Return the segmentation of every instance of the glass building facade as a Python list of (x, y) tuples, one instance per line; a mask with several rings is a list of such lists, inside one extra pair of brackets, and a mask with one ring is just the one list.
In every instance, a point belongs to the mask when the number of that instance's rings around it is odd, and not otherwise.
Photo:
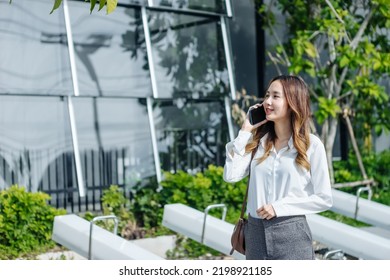
[(233, 136), (234, 131), (230, 115), (230, 101), (236, 93), (232, 54), (227, 21), (232, 15), (230, 0), (152, 0), (146, 1), (120, 0), (114, 13), (106, 15), (104, 11), (89, 13), (89, 3), (73, 0), (63, 0), (63, 6), (49, 16), (53, 0), (18, 0), (9, 5), (8, 1), (0, 1), (0, 190), (16, 184), (26, 187), (29, 191), (44, 191), (51, 195), (51, 204), (76, 212), (94, 209), (103, 189), (113, 185), (129, 188), (152, 181), (157, 183), (162, 180), (162, 172), (182, 170), (193, 173), (201, 171), (210, 164), (223, 165), (225, 159), (224, 146)]

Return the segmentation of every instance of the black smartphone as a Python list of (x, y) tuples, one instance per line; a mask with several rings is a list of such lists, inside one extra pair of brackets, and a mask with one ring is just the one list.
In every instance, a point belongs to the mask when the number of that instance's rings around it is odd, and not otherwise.
[(265, 111), (263, 106), (256, 108), (249, 111), (249, 120), (252, 126), (266, 119), (266, 116)]

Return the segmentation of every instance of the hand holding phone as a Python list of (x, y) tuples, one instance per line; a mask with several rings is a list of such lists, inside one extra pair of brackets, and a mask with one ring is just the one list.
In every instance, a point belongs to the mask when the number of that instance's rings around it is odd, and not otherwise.
[(249, 113), (249, 121), (251, 125), (254, 125), (266, 119), (266, 116), (265, 111), (263, 106), (261, 106), (250, 110)]

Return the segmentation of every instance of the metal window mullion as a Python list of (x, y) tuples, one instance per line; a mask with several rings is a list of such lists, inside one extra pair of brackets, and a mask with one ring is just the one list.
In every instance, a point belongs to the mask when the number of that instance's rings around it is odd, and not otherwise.
[(148, 22), (146, 10), (145, 6), (141, 8), (142, 13), (143, 29), (144, 29), (145, 41), (147, 52), (149, 68), (150, 75), (152, 87), (153, 95), (154, 98), (158, 98), (158, 93), (156, 75), (154, 66), (154, 62), (152, 50), (151, 40)]
[[(73, 106), (72, 100), (71, 96), (68, 96), (68, 107), (72, 138), (75, 160), (76, 176), (78, 184), (79, 193), (80, 197), (86, 197), (86, 192), (85, 185), (83, 180), (80, 155), (78, 141), (76, 125)], [(67, 36), (68, 47), (73, 87), (74, 95), (79, 97), (79, 89), (77, 71), (75, 60), (73, 39), (69, 13), (68, 4), (67, 0), (63, 0), (64, 12), (64, 17)]]
[(147, 98), (147, 109), (149, 120), (150, 129), (151, 135), (152, 145), (154, 158), (156, 174), (158, 185), (162, 181), (161, 172), (160, 161), (158, 149), (157, 144), (157, 140), (155, 130), (154, 120), (153, 115), (152, 100), (149, 96), (149, 98)]
[(82, 174), (81, 161), (78, 142), (77, 132), (75, 119), (73, 105), (71, 96), (68, 96), (68, 106), (70, 122), (72, 139), (74, 152), (75, 159), (76, 175), (78, 184), (79, 192), (80, 197), (85, 197), (86, 195), (86, 191), (84, 182)]
[(230, 140), (233, 141), (235, 137), (234, 136), (233, 122), (232, 121), (231, 106), (230, 101), (228, 97), (225, 97), (225, 107), (226, 115), (228, 126)]
[(236, 98), (236, 87), (235, 83), (233, 67), (232, 58), (232, 54), (230, 45), (230, 41), (228, 36), (226, 20), (226, 17), (222, 16), (221, 17), (221, 28), (224, 46), (226, 61), (229, 79), (230, 83), (231, 97), (234, 101)]
[(174, 8), (166, 6), (158, 6), (152, 5), (154, 6), (148, 6), (148, 10), (157, 11), (155, 12), (163, 13), (161, 12), (175, 13), (179, 15), (189, 15), (193, 16), (210, 17), (214, 18), (215, 17), (219, 18), (221, 15), (221, 13), (205, 11), (203, 10), (186, 9), (180, 8)]
[(74, 45), (71, 26), (69, 13), (68, 4), (68, 0), (64, 0), (63, 3), (64, 8), (65, 28), (66, 26), (67, 39), (69, 55), (71, 72), (72, 76), (72, 80), (74, 93), (75, 96), (79, 96), (79, 91), (78, 78), (76, 65), (75, 60), (75, 56)]
[(227, 15), (228, 17), (232, 17), (233, 15), (232, 9), (232, 5), (230, 0), (225, 0), (226, 9)]

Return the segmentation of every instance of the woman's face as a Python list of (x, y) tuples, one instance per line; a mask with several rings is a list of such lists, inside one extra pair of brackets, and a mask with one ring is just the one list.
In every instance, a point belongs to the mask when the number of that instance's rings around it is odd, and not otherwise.
[(266, 118), (270, 121), (276, 122), (283, 121), (288, 121), (290, 118), (290, 111), (282, 85), (280, 81), (276, 80), (276, 81), (272, 82), (267, 91), (263, 105), (265, 108), (266, 114)]

